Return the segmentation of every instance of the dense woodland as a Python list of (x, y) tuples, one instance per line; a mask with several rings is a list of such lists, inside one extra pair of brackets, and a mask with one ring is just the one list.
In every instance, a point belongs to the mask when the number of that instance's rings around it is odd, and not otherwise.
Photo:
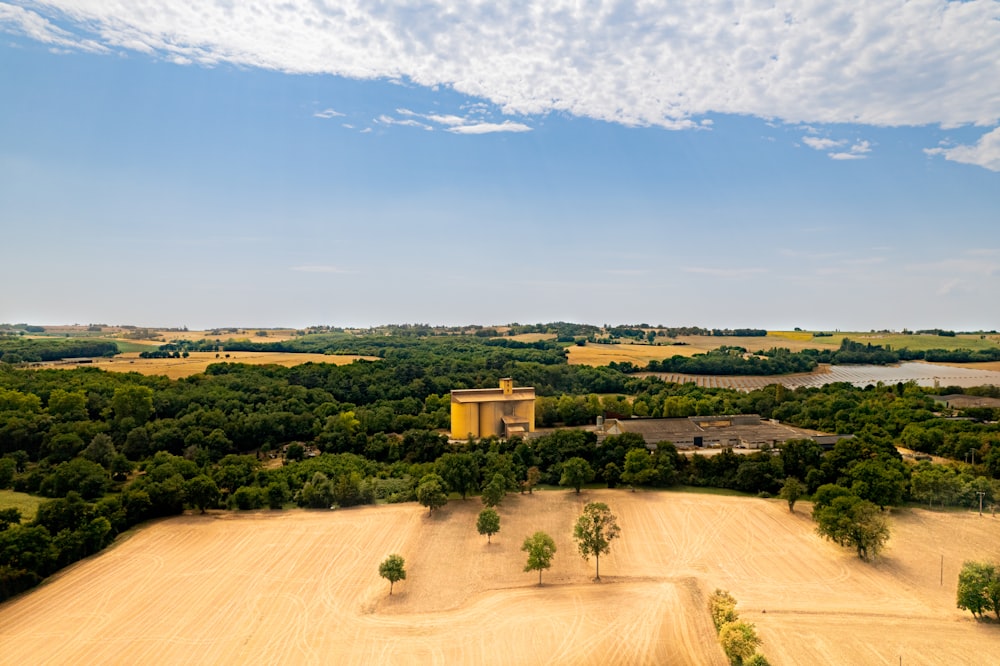
[[(482, 336), (352, 335), (330, 332), (281, 343), (302, 350), (360, 354), (379, 358), (340, 366), (310, 363), (291, 368), (218, 363), (202, 374), (179, 380), (105, 372), (96, 368), (34, 369), (0, 364), (0, 486), (49, 498), (32, 521), (22, 523), (16, 512), (0, 511), (0, 599), (22, 591), (63, 566), (101, 549), (126, 528), (152, 518), (217, 507), (240, 509), (347, 506), (371, 502), (442, 501), (432, 486), (461, 497), (480, 493), (485, 485), (500, 483), (504, 491), (530, 491), (534, 484), (578, 486), (588, 483), (665, 487), (677, 484), (720, 487), (762, 495), (778, 495), (789, 476), (800, 480), (808, 494), (831, 483), (881, 507), (912, 501), (932, 506), (974, 506), (982, 493), (988, 506), (996, 499), (996, 479), (1000, 477), (1000, 437), (996, 410), (978, 408), (956, 416), (940, 414), (931, 391), (911, 384), (857, 388), (844, 384), (789, 390), (777, 385), (748, 393), (635, 377), (618, 369), (566, 365), (564, 346), (551, 342), (532, 343)], [(639, 436), (598, 437), (575, 427), (593, 423), (597, 416), (667, 417), (752, 413), (803, 427), (855, 435), (826, 452), (809, 440), (788, 442), (775, 451), (686, 457), (665, 441), (650, 455)], [(531, 440), (493, 438), (449, 444), (449, 390), (492, 387), (508, 375), (519, 385), (537, 387), (537, 425), (562, 428)], [(895, 445), (953, 459), (949, 466), (903, 460)], [(992, 387), (978, 393), (998, 396)]]

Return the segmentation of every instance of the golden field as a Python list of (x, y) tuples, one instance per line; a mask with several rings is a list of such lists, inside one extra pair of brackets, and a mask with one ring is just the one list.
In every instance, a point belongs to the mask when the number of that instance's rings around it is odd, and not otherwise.
[[(940, 665), (993, 663), (1000, 650), (1000, 633), (995, 623), (980, 623), (955, 607), (956, 577), (964, 559), (995, 558), (1000, 521), (974, 514), (905, 509), (891, 516), (893, 535), (882, 559), (870, 565), (816, 535), (806, 502), (790, 513), (783, 501), (663, 491), (585, 490), (508, 496), (500, 508), (501, 530), (489, 545), (474, 529), (480, 502), (455, 500), (433, 515), (413, 503), (342, 510), (190, 515), (148, 524), (102, 554), (76, 564), (40, 588), (0, 606), (0, 662), (14, 664), (458, 664), (725, 664), (704, 604), (713, 589), (726, 588), (737, 598), (742, 619), (753, 622), (763, 641), (761, 651), (774, 666), (806, 664), (873, 664)], [(594, 563), (581, 560), (570, 536), (574, 521), (587, 501), (605, 501), (618, 516), (622, 535), (601, 560), (602, 583), (592, 582)], [(521, 541), (538, 529), (553, 535), (558, 551), (539, 588), (536, 572), (525, 573)], [(407, 576), (388, 596), (388, 583), (377, 575), (378, 564), (391, 552), (405, 557)]]
[(585, 346), (572, 345), (567, 348), (569, 365), (605, 366), (613, 362), (631, 362), (637, 365), (644, 366), (651, 360), (660, 360), (677, 356), (690, 356), (708, 351), (703, 348), (685, 345), (662, 345), (630, 344), (626, 343), (618, 344), (597, 344), (588, 342)]
[(258, 365), (280, 365), (286, 367), (291, 367), (309, 362), (345, 365), (359, 359), (378, 360), (374, 357), (365, 357), (350, 355), (330, 355), (310, 353), (264, 352), (191, 352), (188, 358), (142, 359), (137, 352), (120, 354), (110, 359), (102, 358), (84, 366), (70, 364), (52, 363), (47, 366), (68, 369), (79, 367), (94, 367), (113, 372), (136, 372), (147, 375), (163, 375), (173, 379), (177, 379), (204, 372), (209, 365), (216, 363), (230, 362)]

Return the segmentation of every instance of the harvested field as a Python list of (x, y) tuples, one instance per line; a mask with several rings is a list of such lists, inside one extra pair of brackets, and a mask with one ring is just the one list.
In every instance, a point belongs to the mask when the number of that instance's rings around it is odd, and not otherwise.
[[(378, 360), (374, 357), (365, 357), (350, 355), (330, 355), (309, 353), (261, 352), (237, 352), (191, 352), (188, 358), (143, 359), (136, 352), (121, 354), (109, 359), (95, 359), (86, 367), (94, 367), (113, 372), (136, 372), (146, 375), (164, 375), (172, 379), (181, 378), (203, 372), (211, 364), (228, 362), (258, 365), (266, 365), (270, 364), (291, 367), (309, 362), (345, 365), (359, 359)], [(47, 366), (68, 369), (81, 366), (78, 365), (55, 362)]]
[(551, 340), (554, 340), (558, 337), (554, 334), (538, 333), (525, 333), (507, 337), (506, 339), (529, 343)]
[(568, 354), (568, 364), (573, 365), (606, 366), (613, 362), (631, 362), (639, 366), (645, 366), (651, 360), (660, 360), (677, 356), (683, 356), (688, 357), (705, 352), (705, 349), (684, 345), (662, 345), (658, 346), (639, 344), (600, 344), (588, 343), (584, 346), (573, 345), (567, 348)]
[[(104, 554), (78, 564), (39, 589), (0, 607), (0, 640), (3, 663), (171, 663), (506, 664), (546, 662), (564, 664), (726, 664), (705, 609), (705, 596), (718, 586), (732, 591), (744, 619), (754, 622), (764, 641), (762, 651), (773, 664), (977, 664), (1000, 652), (1000, 628), (954, 608), (956, 577), (963, 559), (996, 558), (1000, 521), (974, 515), (905, 510), (892, 517), (893, 536), (883, 560), (869, 565), (815, 535), (806, 505), (791, 515), (782, 501), (669, 492), (588, 491), (578, 495), (560, 490), (507, 498), (501, 508), (501, 531), (490, 545), (474, 529), (478, 500), (454, 501), (434, 516), (412, 504), (335, 511), (186, 516), (149, 525)], [(570, 537), (572, 524), (586, 501), (606, 501), (618, 515), (623, 535), (601, 561), (603, 583), (592, 583), (593, 563), (583, 563)], [(552, 534), (559, 550), (539, 589), (536, 574), (523, 572), (522, 539), (539, 528)], [(377, 576), (378, 563), (392, 551), (405, 556), (408, 576), (389, 598), (387, 582)]]

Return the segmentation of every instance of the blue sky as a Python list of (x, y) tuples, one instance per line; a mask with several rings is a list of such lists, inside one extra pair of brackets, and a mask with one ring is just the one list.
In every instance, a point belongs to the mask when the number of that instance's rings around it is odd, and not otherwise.
[(665, 7), (627, 3), (523, 2), (503, 8), (438, 0), (416, 3), (291, 2), (254, 4), (76, 0), (0, 3), (0, 217), (5, 251), (0, 267), (0, 322), (97, 323), (188, 327), (502, 323), (548, 321), (860, 330), (909, 327), (998, 328), (996, 300), (1000, 292), (1000, 3), (989, 1), (854, 4), (678, 2)]

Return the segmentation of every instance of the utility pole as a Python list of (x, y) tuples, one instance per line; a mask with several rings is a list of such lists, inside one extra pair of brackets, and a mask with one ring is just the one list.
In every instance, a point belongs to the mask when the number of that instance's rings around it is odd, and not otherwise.
[(977, 491), (977, 495), (979, 496), (979, 516), (982, 517), (982, 509), (983, 499), (985, 492), (986, 491)]

